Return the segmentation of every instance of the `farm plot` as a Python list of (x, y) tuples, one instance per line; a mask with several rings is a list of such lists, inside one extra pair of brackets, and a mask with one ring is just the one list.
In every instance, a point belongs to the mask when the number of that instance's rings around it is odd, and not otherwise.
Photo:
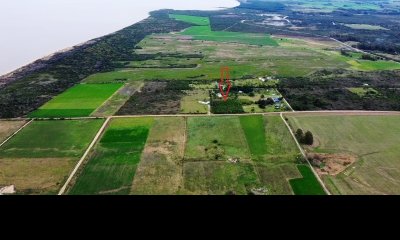
[(180, 34), (190, 36), (197, 40), (215, 41), (224, 42), (234, 42), (255, 45), (263, 45), (278, 46), (277, 42), (268, 35), (264, 34), (254, 34), (238, 32), (220, 31), (212, 31), (208, 17), (200, 17), (185, 15), (177, 15), (171, 14), (170, 17), (180, 21), (191, 23), (196, 25), (185, 30)]
[[(291, 125), (294, 129), (301, 128), (305, 130), (309, 130), (314, 134), (315, 142), (314, 146), (308, 149), (313, 154), (314, 160), (324, 161), (316, 169), (331, 192), (335, 194), (400, 194), (400, 164), (398, 160), (400, 155), (399, 140), (400, 128), (398, 124), (400, 116), (349, 116), (316, 114), (312, 115), (302, 114), (289, 116)], [(341, 171), (331, 174), (329, 168), (338, 167), (337, 164), (341, 164)], [(344, 158), (348, 159), (339, 163), (335, 161), (333, 166), (331, 159), (339, 160)], [(355, 157), (356, 161), (352, 161)]]
[(184, 178), (185, 194), (195, 194), (199, 195), (203, 194), (220, 195), (230, 194), (245, 195), (251, 193), (251, 191), (260, 187), (261, 185), (252, 164), (240, 163), (242, 164), (235, 164), (224, 162), (211, 161), (207, 162), (189, 162), (184, 164)]
[(0, 148), (0, 158), (49, 158), (68, 157), (79, 158), (87, 147), (93, 138), (103, 122), (103, 120), (78, 120), (74, 121), (35, 121), (25, 128)]
[(243, 161), (250, 160), (251, 158), (247, 142), (240, 124), (239, 117), (193, 117), (188, 119), (188, 136), (185, 154), (185, 160), (198, 160), (196, 161), (205, 160), (203, 161), (228, 160), (231, 158), (237, 158)]
[(182, 98), (181, 105), (181, 113), (194, 114), (204, 114), (208, 112), (208, 106), (210, 99), (209, 92), (206, 90), (193, 90), (191, 91), (186, 91), (186, 95)]
[(25, 128), (4, 145), (0, 149), (0, 186), (11, 185), (15, 185), (18, 194), (56, 194), (72, 170), (74, 166), (89, 144), (102, 124), (104, 120), (82, 120), (80, 121), (35, 121)]
[[(268, 189), (268, 194), (288, 195), (297, 194), (292, 189), (289, 180), (294, 179), (302, 179), (302, 176), (298, 170), (297, 165), (300, 159), (300, 154), (294, 141), (283, 121), (279, 116), (264, 116), (263, 121), (264, 127), (260, 126), (260, 120), (257, 119), (257, 125), (259, 126), (257, 132), (265, 128), (265, 143), (262, 156), (252, 157), (261, 183)], [(255, 142), (256, 139), (254, 136), (251, 136)], [(260, 152), (262, 146), (259, 144)], [(262, 138), (258, 132), (259, 138)], [(247, 135), (251, 135), (249, 131)], [(256, 140), (260, 143), (261, 140)]]
[(182, 168), (186, 136), (186, 121), (184, 118), (176, 117), (170, 117), (166, 118), (157, 118), (154, 120), (154, 124), (151, 130), (139, 165), (134, 178), (131, 194), (177, 194), (182, 187), (183, 183)]
[(91, 157), (69, 193), (73, 195), (92, 194), (103, 194), (107, 195), (128, 194), (130, 193), (137, 167), (140, 161), (141, 155), (147, 140), (148, 135), (153, 122), (153, 118), (134, 118), (130, 119), (114, 119), (96, 147)]
[(83, 117), (88, 116), (98, 108), (120, 88), (122, 87), (122, 84), (115, 83), (113, 84), (80, 84), (75, 86), (58, 96), (53, 99), (37, 110), (30, 114), (30, 117), (36, 118), (77, 117)]

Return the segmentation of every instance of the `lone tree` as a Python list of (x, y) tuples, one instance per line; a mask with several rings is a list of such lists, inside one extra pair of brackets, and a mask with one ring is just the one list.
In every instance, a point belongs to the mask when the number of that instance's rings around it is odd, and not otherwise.
[(303, 143), (307, 145), (313, 145), (314, 141), (314, 139), (313, 134), (309, 131), (307, 131), (304, 137), (304, 139)]
[(302, 129), (298, 129), (295, 134), (297, 140), (301, 143), (303, 143), (304, 133)]

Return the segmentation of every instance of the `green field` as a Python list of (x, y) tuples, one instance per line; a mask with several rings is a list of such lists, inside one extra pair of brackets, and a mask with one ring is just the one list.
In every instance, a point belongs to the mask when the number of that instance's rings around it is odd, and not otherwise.
[(170, 14), (169, 17), (174, 19), (177, 20), (182, 21), (196, 25), (203, 26), (209, 26), (210, 24), (209, 18), (207, 17), (202, 17), (186, 15), (172, 14)]
[(102, 125), (103, 120), (77, 120), (75, 121), (35, 121), (25, 128), (4, 145), (0, 149), (0, 158), (44, 158), (67, 157), (80, 157), (86, 149), (93, 138)]
[(117, 194), (125, 195), (130, 193), (136, 170), (140, 160), (149, 132), (154, 120), (151, 118), (135, 118), (131, 119), (114, 119), (101, 139), (95, 148), (94, 152), (71, 190), (68, 194), (77, 195), (104, 194), (108, 195)]
[(59, 95), (34, 112), (29, 115), (30, 117), (37, 118), (69, 117), (83, 117), (88, 116), (105, 102), (109, 98), (120, 88), (122, 87), (122, 84), (80, 84), (71, 88), (65, 92)]
[(312, 131), (318, 144), (309, 151), (322, 154), (347, 154), (358, 158), (357, 162), (349, 166), (342, 172), (336, 176), (324, 175), (323, 179), (330, 191), (334, 194), (399, 194), (400, 184), (400, 164), (398, 160), (400, 156), (399, 140), (400, 128), (399, 124), (400, 116), (347, 116), (323, 115), (319, 114), (309, 115), (301, 114), (288, 117), (294, 129), (300, 128)]
[(180, 21), (191, 23), (200, 26), (194, 26), (185, 30), (180, 34), (191, 36), (196, 40), (214, 41), (223, 42), (233, 42), (246, 44), (257, 45), (261, 45), (278, 46), (277, 42), (268, 35), (264, 34), (254, 34), (238, 32), (220, 31), (212, 31), (211, 28), (209, 19), (205, 17), (200, 17), (184, 15), (170, 15), (170, 17)]
[(221, 160), (227, 160), (230, 158), (239, 158), (243, 160), (250, 160), (250, 154), (246, 140), (238, 117), (193, 117), (188, 119), (188, 136), (185, 154), (185, 160), (206, 160), (210, 161)]
[[(135, 51), (139, 54), (154, 54), (156, 59), (145, 62), (141, 61), (136, 62), (135, 66), (149, 65), (154, 68), (132, 68), (128, 66), (126, 68), (104, 73), (98, 73), (90, 76), (83, 81), (87, 83), (105, 83), (128, 82), (148, 80), (202, 80), (217, 81), (220, 77), (220, 67), (229, 65), (231, 80), (244, 81), (251, 79), (257, 79), (262, 76), (272, 76), (283, 77), (304, 76), (318, 70), (356, 67), (352, 61), (359, 61), (360, 68), (371, 69), (371, 65), (378, 64), (371, 61), (357, 60), (357, 58), (341, 56), (337, 49), (337, 43), (310, 39), (274, 38), (279, 43), (279, 47), (268, 46), (246, 45), (229, 42), (201, 41), (192, 41), (175, 34), (150, 35), (137, 45), (141, 48)], [(166, 68), (167, 65), (172, 67), (173, 61), (169, 55), (178, 53), (183, 55), (194, 54), (205, 56), (201, 59), (189, 60), (190, 65), (194, 60), (198, 67), (190, 68), (178, 68), (185, 62), (179, 61), (175, 68)], [(389, 61), (384, 63), (386, 69), (393, 69), (398, 66)], [(164, 53), (166, 57), (159, 56)]]
[(279, 116), (265, 116), (265, 128), (266, 134), (267, 150), (266, 148), (267, 153), (270, 157), (270, 161), (276, 162), (278, 160), (282, 161), (286, 160), (294, 162), (295, 157), (299, 155), (299, 151), (291, 135), (283, 121)]
[(240, 118), (240, 122), (245, 134), (249, 147), (251, 153), (255, 156), (261, 156), (265, 154), (266, 154), (266, 139), (265, 135), (264, 121), (263, 116), (259, 115), (255, 116), (241, 116)]
[(325, 193), (323, 189), (313, 173), (309, 166), (305, 165), (298, 165), (298, 168), (301, 173), (303, 177), (304, 178), (294, 179), (290, 180), (290, 185), (292, 186), (293, 192), (297, 195), (325, 195)]

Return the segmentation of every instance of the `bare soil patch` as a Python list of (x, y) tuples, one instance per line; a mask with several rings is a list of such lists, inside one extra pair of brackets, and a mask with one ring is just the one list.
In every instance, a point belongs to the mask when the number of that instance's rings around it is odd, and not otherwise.
[(349, 154), (326, 154), (314, 153), (310, 153), (309, 152), (308, 157), (312, 165), (316, 166), (316, 170), (319, 175), (328, 175), (335, 176), (339, 174), (345, 170), (354, 163), (356, 162), (357, 158), (356, 156)]

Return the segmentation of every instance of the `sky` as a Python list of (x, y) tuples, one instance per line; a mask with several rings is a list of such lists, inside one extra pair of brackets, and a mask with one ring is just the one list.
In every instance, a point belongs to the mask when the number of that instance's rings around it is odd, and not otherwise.
[(54, 52), (116, 31), (141, 20), (147, 17), (150, 11), (167, 8), (181, 10), (213, 10), (222, 7), (233, 7), (239, 4), (234, 0), (145, 0), (141, 1), (135, 0), (0, 0), (0, 75), (5, 74), (31, 62)]

